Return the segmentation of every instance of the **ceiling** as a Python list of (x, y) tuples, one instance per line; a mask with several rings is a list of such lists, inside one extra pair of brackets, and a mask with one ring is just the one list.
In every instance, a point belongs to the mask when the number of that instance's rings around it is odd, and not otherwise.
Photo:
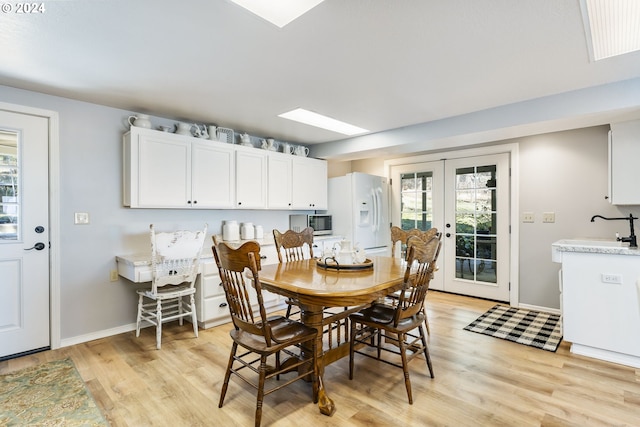
[(309, 144), (343, 140), (345, 136), (278, 118), (278, 114), (301, 107), (371, 130), (375, 133), (431, 122), (534, 99), (640, 77), (640, 51), (591, 63), (578, 0), (327, 0), (281, 29), (226, 0), (57, 0), (44, 1), (45, 13), (33, 14), (4, 13), (0, 17), (0, 84), (175, 119), (217, 125), (258, 136)]

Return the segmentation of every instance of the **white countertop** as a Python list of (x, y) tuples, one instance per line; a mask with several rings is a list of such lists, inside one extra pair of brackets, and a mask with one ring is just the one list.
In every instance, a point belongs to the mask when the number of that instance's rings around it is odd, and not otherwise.
[[(125, 264), (137, 267), (140, 266), (151, 266), (151, 251), (147, 253), (139, 253), (127, 255), (122, 255), (116, 256), (116, 261)], [(265, 234), (264, 239), (236, 240), (238, 241), (224, 241), (231, 246), (235, 246), (239, 247), (242, 244), (248, 241), (256, 241), (262, 246), (274, 246), (275, 244), (272, 235)], [(323, 236), (314, 236), (314, 242), (320, 242), (324, 240), (329, 240), (342, 239), (343, 236), (335, 235), (325, 235)], [(209, 259), (214, 257), (210, 247), (205, 246), (202, 254), (201, 259)], [(221, 242), (222, 240), (222, 236), (217, 236)]]
[(593, 253), (606, 254), (625, 255), (640, 256), (640, 250), (637, 248), (630, 248), (628, 243), (624, 242), (619, 242), (612, 239), (603, 239), (587, 238), (579, 239), (565, 239), (552, 243), (552, 251), (557, 252), (570, 252)]

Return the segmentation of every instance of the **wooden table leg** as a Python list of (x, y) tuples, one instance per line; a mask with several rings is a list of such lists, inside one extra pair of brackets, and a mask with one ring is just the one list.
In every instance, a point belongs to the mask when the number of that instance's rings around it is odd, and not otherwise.
[(308, 326), (315, 328), (318, 332), (316, 351), (316, 356), (318, 365), (319, 377), (319, 396), (318, 405), (321, 413), (328, 416), (332, 416), (335, 412), (336, 408), (334, 403), (329, 397), (325, 388), (323, 378), (324, 372), (323, 349), (323, 306), (313, 306), (301, 305), (301, 318), (303, 323)]

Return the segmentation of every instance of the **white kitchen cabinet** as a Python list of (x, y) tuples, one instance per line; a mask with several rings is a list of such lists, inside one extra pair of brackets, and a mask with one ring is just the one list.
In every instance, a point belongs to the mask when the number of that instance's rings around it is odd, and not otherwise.
[(562, 263), (561, 274), (562, 321), (564, 340), (571, 342), (571, 351), (577, 354), (635, 367), (640, 367), (640, 342), (637, 338), (640, 334), (640, 301), (638, 297), (640, 274), (640, 252), (636, 249), (630, 249), (627, 244), (611, 240), (562, 240), (552, 244), (552, 261)]
[(637, 184), (637, 171), (638, 159), (640, 159), (640, 120), (617, 123), (612, 123), (609, 135), (609, 199), (612, 204), (617, 205), (640, 205), (640, 188)]
[(123, 205), (135, 208), (232, 208), (234, 204), (234, 185), (235, 175), (234, 150), (232, 146), (214, 141), (200, 142), (193, 138), (146, 129), (133, 127), (123, 138)]
[(292, 209), (292, 183), (293, 179), (292, 172), (292, 156), (280, 153), (269, 153), (268, 158), (268, 178), (267, 182), (268, 188), (268, 208), (273, 209)]
[(123, 205), (133, 208), (267, 209), (327, 210), (327, 161), (274, 152), (141, 128), (133, 127), (123, 136)]
[(240, 146), (236, 148), (236, 207), (240, 209), (263, 209), (267, 207), (267, 152), (263, 150)]
[(325, 160), (316, 159), (279, 153), (269, 153), (268, 186), (268, 207), (274, 209), (327, 210), (327, 164)]
[(299, 156), (292, 156), (292, 204), (294, 209), (301, 209), (326, 210), (328, 205), (327, 198), (327, 189), (328, 181), (326, 161)]

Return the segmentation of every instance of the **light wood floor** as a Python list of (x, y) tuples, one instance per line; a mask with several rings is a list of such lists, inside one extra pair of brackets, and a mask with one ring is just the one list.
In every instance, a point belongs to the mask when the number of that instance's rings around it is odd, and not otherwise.
[[(424, 359), (414, 359), (410, 365), (414, 404), (408, 405), (401, 370), (363, 357), (357, 358), (354, 381), (348, 380), (348, 357), (327, 367), (325, 374), (327, 391), (338, 407), (333, 417), (323, 416), (311, 401), (310, 383), (300, 382), (265, 397), (262, 426), (456, 426), (640, 426), (640, 370), (573, 355), (566, 341), (553, 353), (466, 331), (462, 328), (495, 304), (487, 301), (431, 291), (426, 299), (431, 328), (430, 347), (436, 378), (430, 379)], [(154, 333), (149, 327), (136, 339), (134, 331), (74, 346), (0, 362), (0, 374), (47, 361), (71, 357), (99, 405), (113, 426), (253, 426), (256, 396), (251, 388), (233, 378), (223, 408), (216, 407), (230, 347), (229, 324), (203, 331), (196, 340), (189, 325), (179, 326), (176, 322), (166, 327), (161, 351), (156, 351)]]

